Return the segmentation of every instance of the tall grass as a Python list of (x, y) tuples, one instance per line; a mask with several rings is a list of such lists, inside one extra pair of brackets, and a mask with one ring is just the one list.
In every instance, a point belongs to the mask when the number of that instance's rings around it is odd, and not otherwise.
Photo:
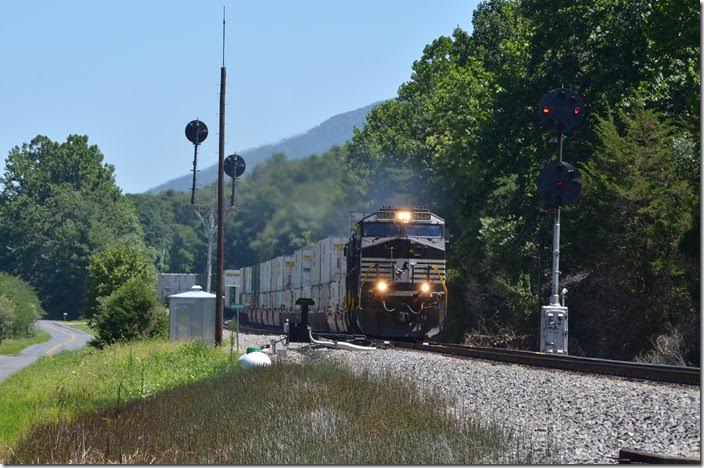
[(153, 393), (220, 373), (228, 366), (228, 355), (221, 349), (213, 349), (199, 343), (185, 344), (154, 340), (124, 344), (118, 344), (99, 350), (88, 347), (43, 358), (0, 383), (0, 461), (6, 458), (8, 447), (33, 425), (42, 422), (65, 420), (82, 413), (94, 413), (99, 410), (116, 406), (126, 401), (143, 398)]
[(267, 368), (237, 370), (120, 405), (114, 408), (38, 426), (23, 436), (8, 459), (10, 463), (66, 464), (70, 463), (195, 464), (462, 464), (489, 463), (530, 463), (530, 453), (521, 452), (522, 441), (498, 426), (479, 422), (466, 414), (448, 412), (447, 402), (437, 393), (420, 391), (410, 384), (387, 377), (372, 377), (366, 374), (358, 375), (324, 362), (305, 366), (277, 365)]

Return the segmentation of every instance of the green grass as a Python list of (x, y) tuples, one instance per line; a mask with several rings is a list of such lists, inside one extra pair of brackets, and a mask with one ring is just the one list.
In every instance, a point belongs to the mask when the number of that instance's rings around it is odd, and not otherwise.
[(240, 369), (130, 402), (114, 408), (36, 426), (18, 442), (7, 462), (14, 464), (110, 464), (277, 464), (525, 464), (533, 461), (525, 443), (503, 427), (477, 420), (468, 411), (450, 410), (452, 403), (436, 392), (420, 392), (412, 384), (385, 377), (354, 374), (346, 369), (324, 362), (305, 366), (279, 365), (256, 369)]
[(76, 320), (72, 321), (66, 321), (60, 322), (65, 325), (78, 330), (82, 331), (91, 335), (96, 336), (96, 331), (88, 326), (87, 322), (84, 320)]
[(51, 336), (47, 333), (41, 330), (36, 330), (34, 336), (26, 338), (6, 339), (0, 343), (0, 355), (16, 355), (22, 352), (26, 348), (32, 345), (46, 342), (50, 340)]
[(228, 354), (222, 349), (209, 348), (199, 343), (177, 343), (160, 340), (151, 340), (126, 344), (117, 344), (101, 350), (88, 347), (43, 358), (0, 383), (0, 463), (6, 455), (9, 447), (32, 426), (40, 422), (46, 423), (115, 406), (126, 401), (143, 398), (153, 393), (222, 373), (229, 363)]

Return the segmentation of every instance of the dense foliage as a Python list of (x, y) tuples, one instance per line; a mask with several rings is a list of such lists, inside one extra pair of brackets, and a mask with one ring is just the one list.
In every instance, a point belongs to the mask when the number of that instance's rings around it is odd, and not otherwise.
[(97, 314), (94, 319), (98, 342), (102, 344), (110, 344), (120, 341), (128, 341), (141, 338), (148, 338), (165, 335), (168, 327), (168, 321), (166, 310), (159, 302), (155, 292), (154, 286), (146, 283), (140, 277), (132, 277), (106, 298), (100, 301), (100, 306)]
[(65, 312), (69, 318), (76, 318), (84, 312), (88, 256), (104, 246), (120, 239), (129, 239), (133, 242), (141, 242), (142, 232), (132, 206), (121, 194), (115, 183), (112, 165), (102, 164), (103, 156), (96, 145), (88, 146), (88, 137), (72, 135), (62, 144), (43, 136), (38, 136), (29, 143), (12, 149), (6, 161), (5, 173), (0, 179), (0, 270), (19, 276), (30, 283), (36, 290), (50, 318), (61, 318)]
[(156, 282), (156, 270), (150, 258), (137, 246), (121, 242), (109, 246), (90, 257), (88, 268), (88, 287), (86, 292), (87, 302), (86, 317), (91, 318), (99, 312), (101, 300), (109, 296), (130, 280), (134, 278), (154, 290)]
[(0, 271), (0, 341), (6, 338), (14, 338), (31, 336), (34, 330), (34, 322), (46, 314), (33, 288), (27, 283), (21, 279)]
[[(425, 48), (422, 58), (414, 63), (412, 79), (400, 87), (397, 99), (374, 108), (364, 129), (357, 131), (350, 148), (349, 168), (362, 169), (360, 183), (384, 173), (386, 187), (402, 190), (419, 202), (428, 203), (449, 221), (450, 231), (457, 237), (451, 251), (452, 280), (454, 288), (451, 328), (456, 334), (483, 325), (508, 327), (537, 335), (537, 312), (549, 295), (552, 213), (542, 209), (535, 195), (535, 176), (556, 151), (536, 122), (536, 106), (544, 93), (565, 83), (578, 91), (589, 105), (589, 117), (566, 142), (565, 158), (585, 171), (585, 196), (563, 212), (562, 284), (569, 289), (571, 349), (575, 352), (615, 358), (630, 358), (648, 346), (648, 340), (672, 324), (685, 331), (690, 361), (699, 362), (699, 241), (699, 160), (699, 86), (698, 11), (692, 2), (608, 1), (569, 1), (497, 0), (482, 3), (475, 12), (472, 35), (457, 28), (451, 37), (440, 37)], [(410, 183), (389, 174), (388, 166), (413, 167), (414, 176)], [(671, 31), (673, 18), (679, 18), (683, 24)]]

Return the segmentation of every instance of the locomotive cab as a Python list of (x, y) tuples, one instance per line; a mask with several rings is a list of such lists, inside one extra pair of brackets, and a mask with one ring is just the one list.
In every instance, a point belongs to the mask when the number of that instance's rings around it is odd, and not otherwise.
[(346, 287), (346, 314), (350, 328), (367, 335), (411, 339), (418, 339), (432, 336), (440, 332), (445, 318), (447, 291), (445, 280), (445, 220), (424, 209), (406, 209), (385, 207), (361, 219), (354, 225), (352, 234), (345, 250), (347, 264)]

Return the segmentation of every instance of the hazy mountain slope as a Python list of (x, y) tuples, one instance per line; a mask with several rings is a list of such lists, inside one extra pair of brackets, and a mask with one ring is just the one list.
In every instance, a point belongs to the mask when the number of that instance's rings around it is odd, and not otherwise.
[[(317, 153), (323, 153), (335, 145), (341, 145), (346, 141), (351, 138), (355, 127), (361, 128), (364, 124), (368, 113), (378, 102), (358, 109), (333, 116), (305, 133), (284, 139), (277, 143), (265, 145), (240, 152), (240, 154), (246, 161), (248, 168), (252, 168), (258, 163), (279, 152), (284, 153), (288, 159), (299, 159)], [(192, 174), (188, 173), (180, 177), (171, 180), (146, 191), (146, 193), (157, 193), (171, 189), (179, 191), (190, 191), (192, 182)], [(197, 180), (198, 187), (209, 185), (217, 180), (217, 164), (206, 168), (200, 168)]]

